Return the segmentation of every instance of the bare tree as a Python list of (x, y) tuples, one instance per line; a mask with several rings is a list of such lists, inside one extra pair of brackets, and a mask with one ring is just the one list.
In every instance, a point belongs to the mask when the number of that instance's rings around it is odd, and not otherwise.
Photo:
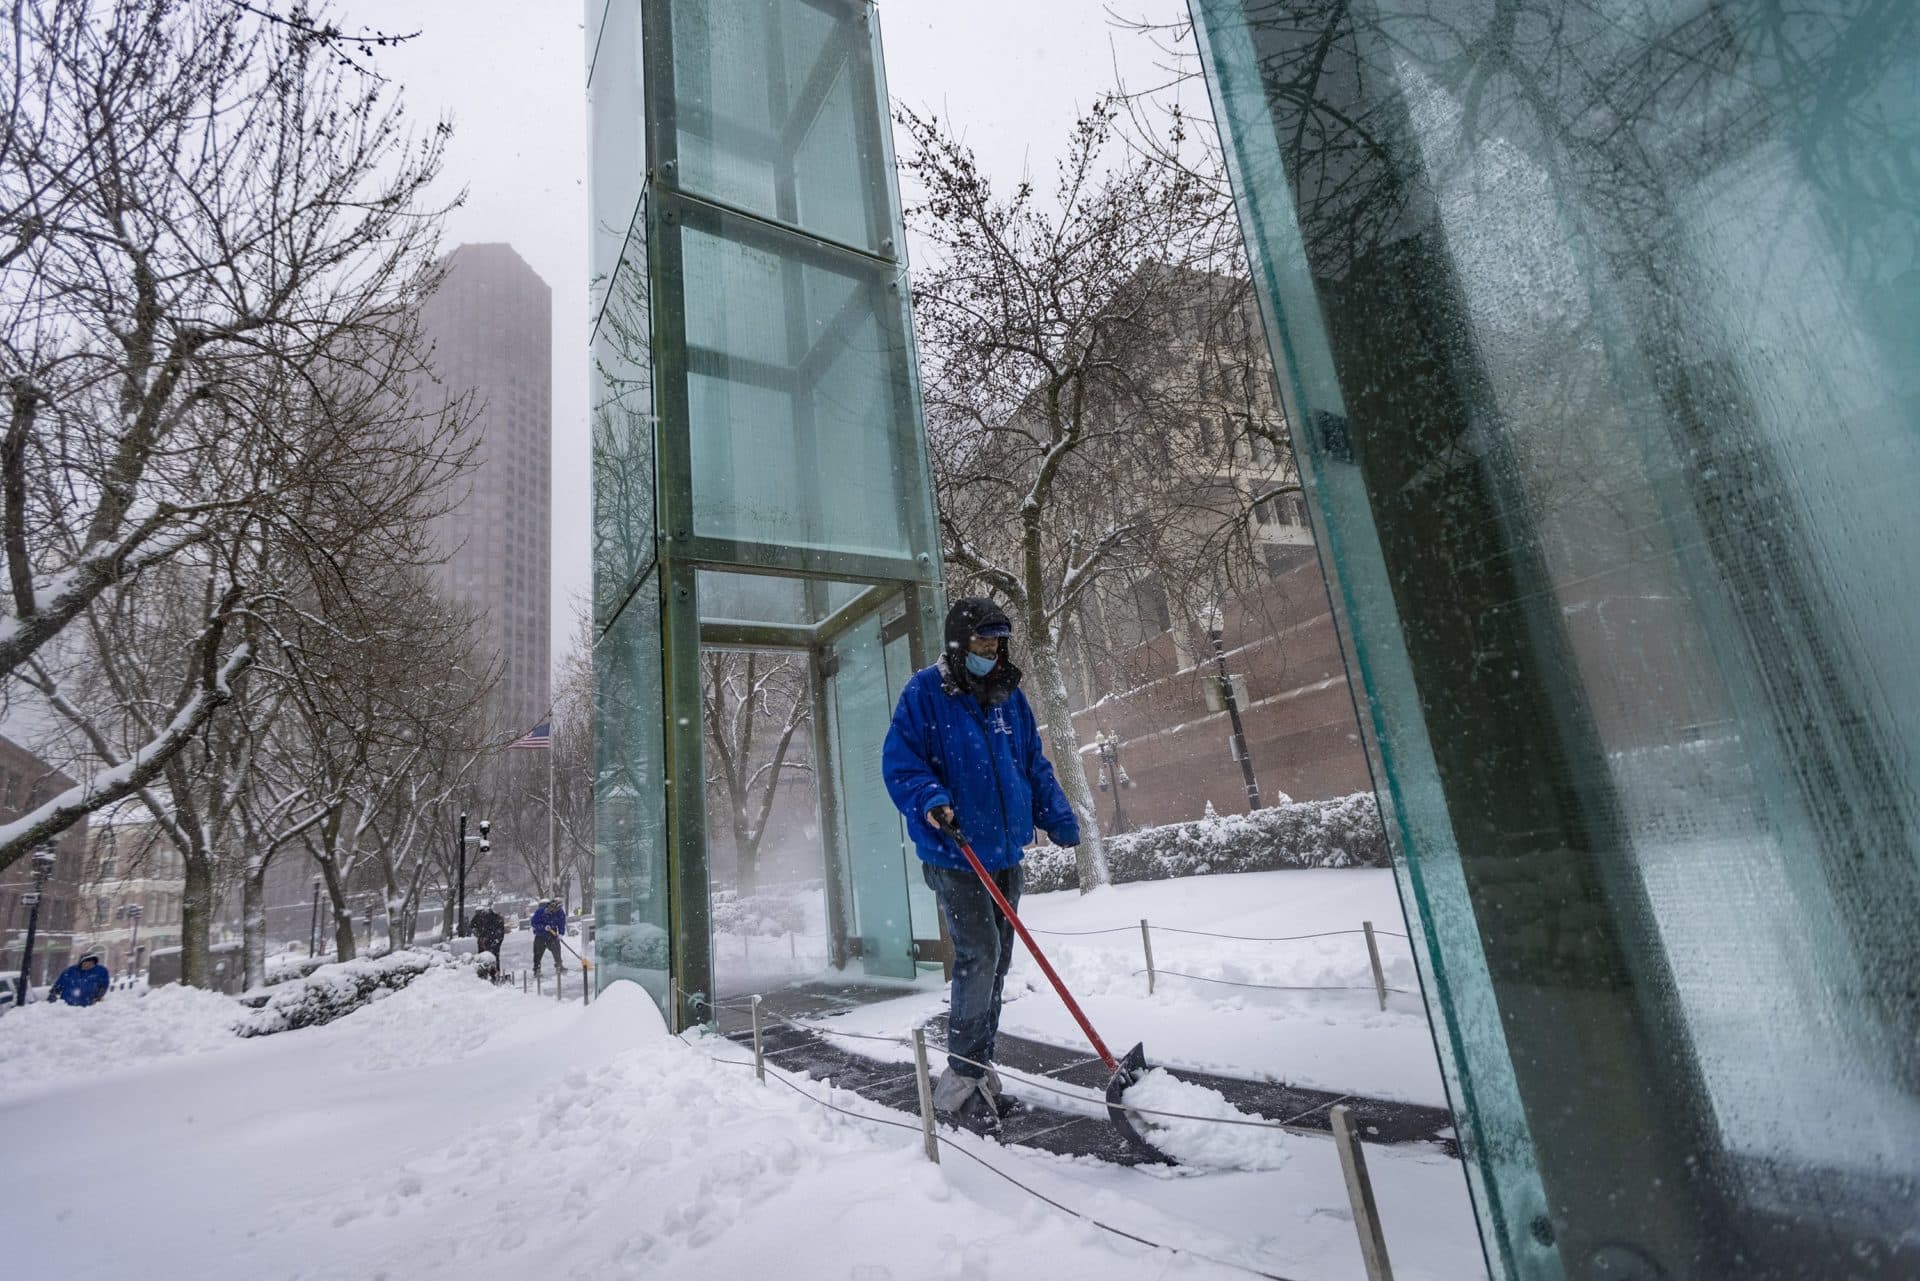
[(757, 885), (759, 855), (782, 783), (789, 772), (810, 772), (812, 763), (791, 758), (796, 734), (812, 716), (804, 661), (794, 656), (747, 650), (708, 650), (700, 656), (707, 781), (711, 807), (724, 808), (736, 856), (738, 889), (750, 894)]
[[(444, 125), (416, 140), (378, 86), (336, 61), (335, 42), (246, 6), (210, 0), (49, 0), (10, 6), (10, 40), (0, 47), (0, 87), (12, 108), (0, 144), (0, 551), (6, 563), (0, 678), (13, 683), (108, 593), (135, 585), (151, 570), (184, 557), (215, 581), (166, 714), (146, 716), (152, 736), (101, 758), (105, 767), (0, 831), (0, 867), (90, 812), (152, 785), (235, 692), (258, 652), (236, 621), (257, 608), (263, 585), (247, 579), (249, 539), (305, 544), (324, 557), (311, 516), (320, 497), (334, 519), (352, 522), (371, 500), (359, 487), (358, 468), (444, 437), (430, 422), (424, 432), (395, 433), (393, 411), (367, 412), (419, 364), (411, 307), (431, 284), (438, 219), (421, 201), (440, 164)], [(292, 433), (282, 410), (294, 393), (325, 412), (304, 414)], [(300, 22), (323, 22), (318, 9), (300, 9)]]
[(1112, 160), (1119, 105), (1106, 98), (1074, 127), (1049, 200), (1024, 181), (1002, 199), (945, 122), (906, 111), (900, 117), (916, 147), (905, 166), (922, 191), (908, 216), (938, 257), (917, 275), (915, 302), (946, 559), (956, 578), (1000, 596), (1020, 625), (1032, 697), (1084, 837), (1077, 857), (1083, 890), (1108, 882), (1102, 837), (1071, 717), (1062, 661), (1073, 622), (1098, 585), (1149, 578), (1180, 588), (1218, 582), (1226, 531), (1245, 524), (1251, 495), (1241, 473), (1257, 461), (1243, 442), (1255, 433), (1275, 436), (1277, 411), (1225, 414), (1231, 387), (1211, 349), (1225, 317), (1247, 315), (1218, 234), (1218, 194), (1190, 172), (1134, 156)]

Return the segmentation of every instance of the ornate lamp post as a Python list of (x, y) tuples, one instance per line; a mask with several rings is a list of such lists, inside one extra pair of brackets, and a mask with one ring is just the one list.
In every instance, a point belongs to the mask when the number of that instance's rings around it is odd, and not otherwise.
[(1112, 789), (1114, 805), (1114, 832), (1118, 833), (1126, 831), (1128, 826), (1120, 791), (1134, 784), (1119, 761), (1119, 738), (1103, 729), (1097, 733), (1095, 744), (1101, 763), (1097, 785), (1102, 791)]
[(54, 846), (44, 843), (33, 851), (30, 866), (33, 889), (21, 898), (30, 910), (16, 997), (16, 1006), (24, 1006), (27, 1002), (30, 980), (30, 970), (44, 883), (50, 877), (55, 865)]
[(1217, 605), (1208, 614), (1208, 635), (1215, 661), (1221, 699), (1230, 719), (1232, 752), (1240, 765), (1250, 812), (1261, 808), (1260, 794), (1245, 737), (1243, 725), (1227, 664), (1223, 643), (1223, 612)]

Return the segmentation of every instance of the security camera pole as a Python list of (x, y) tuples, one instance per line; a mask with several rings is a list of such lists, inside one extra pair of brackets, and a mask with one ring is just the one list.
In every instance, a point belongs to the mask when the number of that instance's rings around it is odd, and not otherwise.
[(467, 917), (465, 910), (465, 889), (466, 873), (467, 815), (463, 810), (458, 816), (456, 893), (456, 937), (466, 937), (468, 933)]

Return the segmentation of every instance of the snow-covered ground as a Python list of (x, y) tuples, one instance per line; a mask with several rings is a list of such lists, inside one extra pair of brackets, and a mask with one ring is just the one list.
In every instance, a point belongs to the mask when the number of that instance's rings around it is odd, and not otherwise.
[[(1404, 928), (1390, 871), (1375, 869), (1325, 869), (1215, 875), (1113, 886), (1083, 896), (1073, 890), (1027, 897), (1019, 912), (1098, 1030), (1117, 1050), (1141, 1040), (1155, 1063), (1441, 1106), (1446, 1102), (1408, 944), (1394, 933)], [(1009, 974), (1003, 1030), (1060, 1045), (1079, 1046), (1082, 1035), (1036, 965), (1021, 948)], [(945, 987), (936, 982), (917, 995), (872, 1006), (832, 1022), (851, 1031), (899, 1035), (943, 1010)], [(1374, 922), (1389, 993), (1387, 1010), (1380, 1011), (1361, 924)], [(1149, 995), (1139, 920), (1149, 920), (1157, 978)], [(1250, 942), (1182, 933), (1178, 929), (1267, 938), (1355, 931), (1283, 942)]]
[[(415, 1281), (554, 1275), (618, 1278), (744, 1277), (771, 1270), (795, 1279), (943, 1277), (1105, 1279), (1245, 1276), (1244, 1268), (1305, 1281), (1363, 1276), (1334, 1150), (1327, 1138), (1285, 1135), (1269, 1170), (1229, 1173), (1128, 1169), (1046, 1156), (956, 1135), (938, 1168), (925, 1162), (916, 1125), (828, 1084), (757, 1085), (739, 1047), (713, 1038), (671, 1038), (639, 989), (619, 984), (590, 1006), (534, 998), (449, 967), (328, 1026), (245, 1041), (224, 1035), (236, 1007), (208, 994), (163, 991), (83, 1010), (44, 1006), (0, 1018), (0, 1203), (10, 1208), (9, 1274), (242, 1281), (385, 1277)], [(1368, 1153), (1398, 1277), (1454, 1279), (1484, 1275), (1458, 1163), (1432, 1152), (1373, 1148)], [(1103, 908), (1181, 925), (1176, 908), (1214, 892), (1201, 881), (1132, 887), (1032, 907), (1045, 928), (1090, 928)], [(1096, 938), (1056, 949), (1091, 980), (1123, 963)], [(994, 1169), (1090, 1217), (1182, 1251), (1155, 1250), (1111, 1235), (1013, 1186)], [(1256, 1004), (1241, 1013), (1270, 1036), (1307, 1023)], [(1160, 1003), (1115, 992), (1098, 997), (1116, 1018)], [(1289, 895), (1309, 897), (1311, 873), (1276, 873)], [(1203, 928), (1243, 932), (1230, 912)], [(1203, 1053), (1243, 1061), (1247, 1045)], [(1347, 906), (1337, 883), (1322, 907)]]

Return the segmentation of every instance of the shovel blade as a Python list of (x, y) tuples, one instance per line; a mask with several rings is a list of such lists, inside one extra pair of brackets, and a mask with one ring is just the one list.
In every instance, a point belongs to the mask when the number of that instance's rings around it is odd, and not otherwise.
[(1106, 1099), (1110, 1119), (1131, 1148), (1147, 1163), (1173, 1165), (1178, 1163), (1153, 1145), (1144, 1135), (1134, 1116), (1126, 1110), (1123, 1101), (1125, 1093), (1148, 1069), (1143, 1043), (1138, 1043), (1121, 1058), (1106, 1087)]

